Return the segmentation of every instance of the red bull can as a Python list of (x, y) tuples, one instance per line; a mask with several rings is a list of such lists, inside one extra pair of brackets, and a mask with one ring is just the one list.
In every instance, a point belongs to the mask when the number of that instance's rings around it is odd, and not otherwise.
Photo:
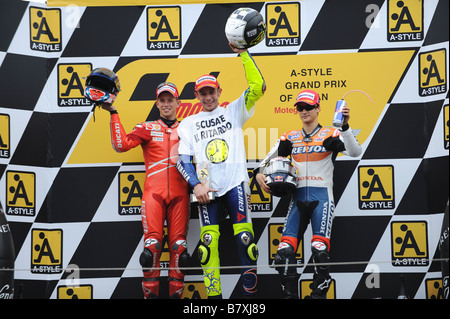
[(337, 101), (334, 115), (333, 120), (333, 126), (337, 128), (341, 128), (343, 126), (344, 120), (344, 116), (342, 112), (343, 107), (347, 105), (346, 104), (345, 100), (341, 100), (343, 99)]

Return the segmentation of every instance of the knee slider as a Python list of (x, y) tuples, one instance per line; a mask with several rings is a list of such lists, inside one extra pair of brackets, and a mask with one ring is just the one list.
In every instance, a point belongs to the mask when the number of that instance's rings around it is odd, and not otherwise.
[(258, 259), (259, 254), (257, 246), (254, 242), (253, 240), (253, 236), (250, 232), (246, 231), (242, 232), (242, 233), (238, 234), (239, 243), (243, 246), (247, 256), (250, 260), (255, 261)]
[(161, 247), (159, 243), (156, 239), (147, 239), (144, 244), (144, 249), (139, 258), (139, 261), (142, 267), (153, 267), (154, 259), (155, 254), (159, 254)]
[(198, 248), (198, 255), (201, 265), (206, 265), (209, 261), (211, 255), (210, 248), (210, 247), (213, 242), (213, 241), (218, 240), (218, 238), (216, 239), (213, 232), (209, 232), (207, 231), (202, 235), (201, 242)]
[(152, 267), (153, 263), (153, 255), (151, 251), (148, 248), (144, 248), (144, 249), (139, 258), (140, 265), (144, 268), (148, 268)]
[[(190, 256), (189, 254), (186, 250), (182, 252), (179, 257), (179, 266), (184, 268), (185, 267), (189, 267), (190, 261)], [(182, 271), (183, 273), (186, 271)]]
[(274, 263), (278, 265), (281, 265), (289, 263), (289, 260), (293, 258), (295, 252), (294, 247), (290, 244), (285, 242), (281, 242), (275, 255), (274, 259)]
[(275, 268), (278, 272), (282, 279), (282, 281), (289, 280), (292, 278), (296, 278), (297, 274), (297, 271), (295, 267), (289, 265), (296, 263), (294, 253), (295, 255), (295, 250), (293, 246), (289, 243), (285, 242), (281, 242), (278, 247), (277, 252), (274, 257), (274, 264)]

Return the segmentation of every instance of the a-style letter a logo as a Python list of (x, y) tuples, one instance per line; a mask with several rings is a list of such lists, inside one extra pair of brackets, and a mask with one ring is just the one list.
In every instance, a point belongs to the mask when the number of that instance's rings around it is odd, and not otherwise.
[(423, 30), (423, 0), (388, 0), (387, 21), (388, 21), (387, 34), (387, 40), (391, 42), (415, 41), (419, 41), (423, 40), (424, 31)]
[(391, 233), (392, 255), (392, 266), (427, 266), (429, 262), (427, 227), (426, 221), (398, 221), (394, 222), (391, 222)]
[[(448, 299), (448, 284), (447, 286), (446, 293), (445, 293), (443, 285), (443, 279), (441, 278), (432, 278), (430, 279), (426, 279), (425, 283), (426, 293), (426, 299)], [(443, 278), (448, 281), (448, 276)]]
[(123, 172), (119, 174), (119, 215), (139, 215), (141, 212), (141, 203), (143, 192), (146, 172)]
[(8, 114), (0, 114), (0, 158), (9, 158), (10, 156), (10, 118)]
[[(269, 253), (268, 259), (270, 264), (275, 260), (275, 255), (277, 254), (278, 248), (280, 244), (283, 230), (283, 224), (269, 224), (269, 236), (268, 241), (269, 249), (268, 253)], [(294, 255), (297, 264), (302, 264), (304, 261), (304, 255), (303, 238), (300, 238), (299, 240), (297, 249)]]
[(267, 28), (266, 45), (269, 46), (296, 46), (300, 45), (300, 3), (296, 2), (290, 2), (288, 3), (268, 3), (266, 6), (266, 24)]
[(31, 172), (11, 171), (7, 171), (6, 176), (6, 211), (7, 215), (26, 216), (35, 216), (35, 186), (36, 182), (35, 177), (35, 173)]
[(261, 212), (272, 211), (273, 207), (272, 202), (273, 204), (273, 198), (271, 194), (267, 193), (261, 188), (256, 180), (255, 176), (253, 174), (253, 170), (248, 168), (248, 174), (250, 178), (250, 182), (249, 185), (251, 193), (250, 200), (251, 212)]
[(90, 283), (86, 285), (70, 286), (58, 286), (57, 291), (57, 299), (93, 299), (93, 287)]
[(446, 49), (441, 49), (433, 51), (425, 52), (419, 54), (419, 96), (429, 96), (439, 94), (445, 94), (447, 90), (447, 78), (446, 53)]
[(359, 208), (363, 210), (374, 209), (392, 209), (395, 207), (394, 194), (394, 167), (391, 165), (379, 166), (360, 166), (358, 169), (358, 177), (359, 183), (358, 187), (359, 191)]
[(46, 9), (34, 7), (30, 7), (29, 12), (30, 34), (30, 45), (32, 50), (47, 52), (58, 52), (62, 50), (61, 20), (61, 13), (60, 9)]
[(84, 97), (84, 90), (85, 78), (88, 76), (92, 69), (92, 63), (80, 63), (78, 64), (58, 64), (58, 105), (63, 107), (68, 106), (88, 106), (93, 105), (91, 101)]
[[(306, 280), (300, 280), (299, 286), (300, 288), (300, 299), (309, 299), (311, 298), (311, 294), (314, 288), (314, 284), (312, 279), (308, 279)], [(326, 294), (326, 299), (336, 299), (336, 281), (333, 279), (327, 279), (320, 285), (323, 286), (328, 286), (328, 290)]]
[(149, 7), (147, 10), (147, 48), (150, 50), (160, 50), (181, 49), (181, 6), (168, 6), (166, 7)]
[(203, 281), (199, 282), (192, 282), (188, 281), (185, 283), (185, 287), (183, 292), (182, 299), (207, 299), (208, 296), (204, 287), (204, 283)]
[(31, 273), (58, 273), (62, 272), (62, 230), (60, 229), (51, 230), (41, 229), (32, 229), (32, 242), (31, 249), (32, 247), (31, 258)]

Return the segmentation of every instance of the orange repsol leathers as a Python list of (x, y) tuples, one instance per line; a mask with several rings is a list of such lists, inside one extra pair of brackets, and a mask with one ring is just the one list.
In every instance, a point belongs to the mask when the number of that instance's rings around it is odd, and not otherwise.
[(287, 217), (287, 224), (280, 241), (290, 243), (295, 249), (298, 245), (298, 231), (308, 225), (299, 225), (301, 219), (297, 217), (291, 220), (290, 218), (292, 213), (298, 214), (305, 210), (298, 207), (300, 201), (303, 205), (314, 203), (314, 207), (308, 207), (312, 210), (309, 215), (313, 229), (313, 241), (317, 240), (323, 242), (329, 250), (330, 246), (331, 225), (334, 211), (333, 188), (333, 174), (335, 157), (341, 152), (346, 155), (357, 156), (361, 153), (361, 147), (348, 126), (342, 131), (335, 128), (325, 127), (318, 125), (310, 134), (306, 134), (304, 130), (293, 130), (284, 133), (263, 161), (259, 166), (257, 172), (262, 172), (262, 168), (273, 158), (277, 156), (290, 157), (291, 161), (297, 169), (298, 173), (297, 180), (297, 189), (294, 193)]
[[(298, 171), (297, 182), (297, 187), (292, 196), (284, 226), (282, 235), (275, 259), (275, 263), (282, 266), (276, 268), (280, 274), (282, 285), (285, 289), (286, 298), (296, 298), (297, 272), (295, 267), (283, 266), (295, 263), (294, 253), (297, 249), (299, 242), (310, 221), (312, 228), (312, 238), (311, 242), (312, 258), (315, 263), (328, 263), (328, 252), (330, 248), (330, 238), (335, 206), (333, 196), (333, 176), (335, 159), (339, 152), (352, 157), (361, 155), (361, 147), (348, 125), (343, 126), (342, 131), (335, 128), (323, 127), (319, 124), (309, 135), (303, 130), (292, 130), (283, 134), (257, 169), (256, 173), (261, 173), (265, 165), (275, 156), (290, 157), (291, 161)], [(331, 281), (328, 266), (317, 266), (315, 270), (312, 296), (324, 297)]]
[[(142, 284), (145, 298), (151, 298), (159, 295), (160, 258), (163, 244), (163, 233), (164, 221), (167, 220), (168, 234), (168, 246), (170, 253), (169, 268), (186, 266), (189, 258), (186, 245), (187, 225), (189, 217), (189, 199), (187, 183), (177, 170), (176, 165), (178, 154), (178, 144), (179, 140), (177, 129), (179, 125), (179, 121), (169, 121), (162, 118), (154, 121), (138, 123), (131, 132), (127, 134), (122, 125), (118, 114), (113, 112), (110, 123), (112, 143), (114, 149), (118, 152), (125, 152), (139, 145), (142, 147), (146, 171), (146, 175), (142, 199), (141, 214), (144, 233), (144, 250), (140, 257), (140, 262), (143, 268), (144, 279)], [(184, 287), (184, 274), (178, 269), (169, 269), (169, 296), (174, 297), (181, 297)]]

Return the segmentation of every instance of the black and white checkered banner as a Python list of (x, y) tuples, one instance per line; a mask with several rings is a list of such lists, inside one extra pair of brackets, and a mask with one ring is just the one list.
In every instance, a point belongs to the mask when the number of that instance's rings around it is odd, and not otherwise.
[[(283, 132), (300, 127), (301, 122), (293, 103), (299, 91), (309, 88), (320, 92), (322, 104), (319, 120), (323, 126), (331, 125), (335, 103), (349, 91), (361, 90), (370, 95), (372, 102), (363, 94), (352, 92), (345, 98), (352, 111), (351, 124), (364, 151), (358, 159), (339, 155), (336, 161), (334, 182), (336, 207), (331, 242), (331, 273), (333, 282), (327, 298), (397, 298), (402, 274), (406, 279), (408, 296), (419, 299), (443, 298), (439, 240), (449, 192), (448, 0), (371, 0), (331, 1), (319, 0), (255, 2), (182, 1), (178, 2), (134, 1), (133, 5), (107, 4), (102, 1), (75, 1), (48, 1), (48, 5), (24, 1), (1, 0), (0, 8), (0, 197), (14, 242), (15, 256), (15, 298), (142, 298), (139, 256), (142, 250), (142, 228), (140, 216), (140, 199), (144, 177), (143, 154), (139, 148), (123, 154), (115, 153), (110, 144), (109, 113), (96, 110), (94, 121), (91, 103), (83, 97), (84, 78), (95, 67), (107, 67), (118, 73), (123, 89), (115, 102), (125, 129), (129, 132), (136, 123), (157, 118), (155, 87), (162, 81), (174, 81), (180, 90), (181, 105), (177, 114), (179, 121), (201, 110), (193, 91), (195, 78), (203, 74), (215, 74), (223, 87), (220, 103), (223, 107), (238, 97), (247, 86), (240, 59), (229, 48), (224, 32), (225, 20), (234, 9), (245, 6), (259, 10), (268, 26), (265, 40), (250, 50), (266, 81), (268, 91), (257, 103), (255, 113), (244, 128), (250, 178), (252, 217), (260, 256), (258, 262), (260, 298), (281, 298), (278, 273), (270, 267), (279, 241), (288, 202), (261, 191), (251, 172)], [(220, 248), (224, 298), (238, 298), (239, 274), (232, 236), (231, 222), (226, 218), (221, 226)], [(308, 228), (298, 250), (299, 294), (303, 299), (309, 295), (313, 272), (310, 261), (311, 232)], [(186, 277), (185, 299), (206, 298), (201, 270), (192, 269)], [(199, 267), (196, 250), (199, 240), (199, 221), (193, 206), (189, 225), (188, 246), (192, 267)], [(161, 261), (163, 267), (168, 268), (168, 251), (166, 243)], [(167, 283), (162, 279), (162, 293)]]

